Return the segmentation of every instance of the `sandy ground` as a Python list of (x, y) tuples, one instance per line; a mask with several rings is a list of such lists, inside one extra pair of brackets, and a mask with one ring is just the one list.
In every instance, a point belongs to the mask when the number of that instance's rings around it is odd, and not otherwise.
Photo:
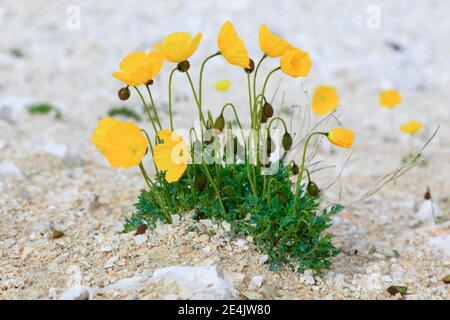
[[(450, 138), (448, 125), (450, 121), (448, 84), (450, 45), (447, 40), (450, 24), (442, 17), (450, 8), (447, 1), (333, 1), (284, 1), (274, 10), (272, 1), (259, 1), (257, 6), (248, 1), (228, 1), (219, 5), (209, 1), (199, 1), (194, 5), (179, 1), (162, 2), (140, 1), (97, 3), (85, 1), (46, 1), (44, 6), (33, 1), (3, 1), (0, 6), (0, 35), (0, 178), (0, 299), (58, 298), (65, 289), (78, 282), (92, 289), (90, 298), (163, 298), (165, 293), (153, 286), (134, 292), (127, 291), (111, 294), (107, 287), (121, 279), (173, 265), (217, 265), (223, 269), (243, 299), (266, 298), (315, 299), (399, 299), (385, 291), (392, 284), (408, 286), (407, 299), (450, 299), (450, 288), (441, 278), (450, 272)], [(345, 204), (353, 200), (362, 189), (370, 187), (378, 178), (397, 167), (412, 144), (416, 148), (423, 144), (439, 124), (441, 130), (423, 154), (428, 165), (415, 169), (368, 200), (346, 210), (335, 219), (331, 232), (342, 253), (334, 259), (332, 268), (314, 277), (295, 274), (287, 270), (277, 273), (270, 272), (249, 238), (244, 244), (229, 238), (222, 227), (208, 222), (194, 222), (187, 215), (175, 226), (147, 232), (147, 239), (142, 243), (130, 234), (121, 234), (124, 217), (131, 215), (139, 190), (145, 185), (137, 170), (112, 170), (91, 144), (90, 136), (98, 119), (113, 105), (139, 106), (136, 94), (124, 104), (117, 99), (116, 92), (121, 85), (110, 76), (125, 53), (140, 50), (148, 50), (167, 33), (180, 30), (204, 32), (204, 40), (191, 62), (195, 73), (201, 58), (215, 51), (215, 36), (222, 22), (231, 18), (253, 56), (258, 57), (256, 36), (259, 25), (264, 22), (297, 45), (311, 52), (314, 67), (309, 78), (301, 83), (284, 78), (281, 84), (286, 104), (305, 104), (304, 88), (311, 92), (318, 82), (335, 85), (341, 97), (340, 120), (357, 133), (352, 159), (339, 181), (326, 195), (325, 202), (337, 201), (340, 193)], [(205, 88), (207, 105), (215, 110), (231, 99), (246, 111), (245, 80), (241, 70), (228, 66), (219, 58), (208, 66)], [(175, 122), (180, 127), (191, 124), (195, 109), (182, 76), (176, 79)], [(427, 187), (431, 189), (433, 200), (443, 213), (444, 223), (416, 225), (415, 219)], [(319, 156), (329, 164), (337, 163), (337, 168), (319, 173), (316, 181), (323, 186), (332, 181), (349, 153), (341, 151), (331, 154), (329, 148), (322, 146)], [(399, 88), (404, 98), (401, 107), (391, 111), (381, 110), (377, 104), (378, 91), (389, 86)], [(49, 101), (62, 110), (63, 118), (57, 121), (50, 116), (30, 116), (25, 110), (26, 104)], [(426, 129), (411, 141), (398, 130), (398, 124), (414, 118), (423, 121)], [(67, 28), (67, 6), (77, 4), (81, 10), (81, 29)], [(163, 110), (169, 66), (165, 67), (153, 91)], [(374, 4), (381, 10), (381, 29), (372, 30), (366, 26), (368, 8)], [(215, 80), (231, 78), (232, 88), (225, 94), (212, 90)], [(261, 289), (250, 285), (254, 276), (265, 277)], [(401, 52), (391, 49), (392, 41), (402, 47)], [(55, 240), (55, 230), (64, 232), (63, 236)], [(280, 106), (281, 92), (274, 101)]]

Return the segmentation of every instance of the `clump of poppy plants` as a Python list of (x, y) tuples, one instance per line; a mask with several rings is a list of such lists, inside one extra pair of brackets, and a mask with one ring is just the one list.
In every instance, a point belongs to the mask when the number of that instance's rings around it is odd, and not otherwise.
[[(310, 269), (319, 271), (330, 266), (329, 258), (338, 253), (326, 231), (331, 225), (331, 217), (343, 209), (340, 204), (321, 208), (321, 186), (314, 178), (308, 157), (313, 142), (323, 139), (341, 148), (352, 148), (354, 133), (349, 129), (340, 127), (329, 130), (307, 129), (301, 134), (289, 128), (277, 107), (266, 96), (272, 74), (281, 72), (294, 80), (309, 76), (312, 63), (308, 52), (297, 47), (271, 32), (265, 24), (259, 29), (259, 43), (262, 53), (261, 58), (256, 61), (250, 58), (246, 46), (230, 21), (222, 25), (217, 38), (218, 51), (207, 57), (200, 66), (198, 79), (191, 77), (192, 67), (188, 59), (196, 52), (202, 38), (201, 32), (194, 37), (185, 32), (176, 32), (169, 35), (149, 53), (139, 52), (127, 55), (112, 75), (126, 85), (117, 92), (120, 100), (127, 100), (134, 90), (142, 101), (151, 125), (151, 133), (133, 123), (108, 117), (101, 119), (92, 137), (92, 141), (113, 167), (126, 169), (138, 166), (148, 188), (141, 191), (134, 214), (125, 220), (125, 231), (132, 231), (147, 226), (154, 226), (157, 221), (172, 223), (172, 214), (182, 214), (194, 211), (195, 217), (230, 222), (233, 235), (251, 235), (260, 250), (269, 255), (270, 266), (274, 271), (285, 265), (299, 271)], [(238, 106), (231, 102), (224, 104), (217, 115), (206, 109), (202, 90), (206, 64), (221, 57), (235, 67), (242, 68), (243, 81), (247, 84), (248, 104)], [(172, 81), (174, 76), (183, 77), (192, 91), (193, 105), (197, 111), (196, 124), (190, 128), (177, 128), (173, 118)], [(339, 98), (334, 87), (323, 85), (318, 87), (313, 96), (311, 110), (319, 116), (327, 116), (338, 107)], [(164, 63), (171, 65), (167, 98), (168, 120), (160, 117), (160, 110), (152, 94), (152, 86)], [(261, 79), (261, 65), (273, 59), (276, 66)], [(155, 174), (147, 174), (148, 166), (143, 164), (144, 157), (150, 157)], [(223, 82), (215, 87), (219, 90), (226, 90), (230, 84)]]

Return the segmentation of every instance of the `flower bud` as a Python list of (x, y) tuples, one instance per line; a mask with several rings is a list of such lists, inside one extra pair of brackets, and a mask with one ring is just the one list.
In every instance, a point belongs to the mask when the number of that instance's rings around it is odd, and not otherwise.
[(128, 88), (129, 87), (122, 87), (124, 88), (120, 88), (118, 92), (118, 95), (121, 100), (127, 100), (130, 96), (130, 92)]
[(183, 61), (179, 63), (178, 63), (177, 67), (178, 71), (183, 72), (187, 72), (189, 70), (190, 66), (190, 65), (189, 61), (185, 60), (186, 61)]
[(299, 173), (299, 169), (298, 165), (294, 163), (292, 167), (291, 166), (291, 171), (293, 175), (297, 175)]
[(266, 145), (267, 151), (266, 149), (267, 156), (270, 156), (271, 153), (275, 151), (275, 144), (272, 140), (270, 136), (267, 138)]
[(286, 150), (284, 151), (289, 151), (291, 149), (293, 141), (291, 135), (287, 132), (285, 132), (284, 136), (283, 134), (282, 142), (283, 148)]
[(252, 59), (250, 59), (249, 64), (250, 65), (246, 68), (244, 68), (245, 72), (249, 74), (253, 72), (255, 67), (254, 62)]
[(320, 193), (320, 190), (316, 184), (312, 181), (310, 181), (307, 186), (307, 190), (308, 194), (312, 197), (318, 197)]
[(195, 181), (194, 183), (197, 189), (202, 190), (206, 187), (207, 181), (206, 176), (199, 172), (197, 172), (195, 177)]
[(272, 117), (274, 113), (273, 107), (267, 102), (266, 102), (263, 107), (263, 111), (262, 109), (264, 115), (268, 118)]
[(223, 115), (222, 112), (216, 120), (215, 119), (214, 125), (214, 129), (216, 129), (222, 132), (224, 130), (225, 124), (225, 120)]
[(266, 123), (268, 119), (268, 117), (263, 113), (261, 113), (261, 123)]

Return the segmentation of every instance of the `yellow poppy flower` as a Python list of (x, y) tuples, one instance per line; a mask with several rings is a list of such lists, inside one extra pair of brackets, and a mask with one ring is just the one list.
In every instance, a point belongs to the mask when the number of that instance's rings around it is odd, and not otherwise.
[(121, 71), (117, 72), (113, 72), (113, 76), (119, 80), (131, 86), (135, 86), (142, 85), (146, 83), (150, 80), (157, 76), (162, 66), (164, 59), (160, 53), (156, 51), (152, 51), (147, 54), (143, 52), (139, 52), (130, 54), (125, 57), (122, 61), (119, 66)]
[(186, 32), (177, 32), (169, 35), (163, 40), (162, 44), (155, 45), (155, 48), (161, 52), (168, 61), (175, 63), (179, 63), (185, 61), (193, 55), (197, 48), (202, 37), (202, 33), (198, 33), (193, 39), (190, 34)]
[(272, 33), (264, 23), (259, 30), (259, 42), (261, 50), (269, 57), (277, 57), (281, 56), (288, 50), (292, 48), (292, 45), (280, 37)]
[(139, 165), (148, 148), (148, 142), (141, 132), (140, 128), (131, 122), (118, 120), (108, 117), (101, 119), (98, 125), (92, 136), (92, 141), (107, 159), (112, 167), (128, 168)]
[(404, 132), (414, 135), (420, 132), (423, 127), (422, 123), (418, 121), (414, 120), (412, 120), (405, 124), (400, 126), (400, 129)]
[(225, 59), (231, 64), (244, 68), (248, 68), (250, 64), (250, 59), (246, 48), (244, 43), (242, 39), (238, 37), (237, 33), (230, 21), (226, 21), (221, 28), (218, 35), (217, 41), (220, 52)]
[(400, 104), (401, 100), (402, 99), (400, 94), (397, 90), (393, 89), (389, 90), (387, 90), (380, 93), (379, 100), (380, 105), (385, 108), (393, 108)]
[(334, 87), (322, 85), (323, 86), (318, 86), (313, 95), (312, 100), (312, 109), (316, 114), (321, 115), (326, 115), (337, 107), (339, 103), (339, 98), (336, 91)]
[(165, 171), (165, 180), (170, 183), (178, 181), (186, 170), (189, 157), (189, 153), (186, 144), (180, 136), (169, 130), (162, 130), (157, 132), (157, 134), (163, 141), (163, 143), (158, 144), (154, 147), (153, 154), (155, 163), (157, 168), (162, 171)]
[(225, 91), (229, 90), (230, 86), (231, 86), (231, 82), (230, 81), (225, 79), (226, 80), (221, 80), (216, 82), (214, 88), (219, 91)]
[(352, 146), (354, 138), (354, 132), (350, 130), (343, 128), (335, 128), (328, 132), (327, 136), (330, 142), (335, 145), (345, 148), (352, 148)]
[(312, 64), (308, 53), (301, 50), (297, 48), (293, 48), (286, 51), (282, 56), (280, 60), (280, 66), (282, 71), (286, 74), (293, 77), (304, 77), (308, 75)]

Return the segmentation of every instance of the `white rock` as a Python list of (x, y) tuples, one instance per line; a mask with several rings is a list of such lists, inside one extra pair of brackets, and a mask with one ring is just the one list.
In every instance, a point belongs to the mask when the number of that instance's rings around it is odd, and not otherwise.
[(436, 203), (435, 203), (431, 200), (425, 200), (416, 214), (416, 219), (419, 221), (424, 222), (430, 225), (434, 225), (435, 223), (435, 218), (438, 217), (442, 217), (443, 215), (441, 210)]
[(145, 285), (145, 281), (149, 278), (144, 275), (138, 275), (140, 276), (135, 276), (127, 278), (121, 279), (112, 284), (107, 287), (107, 290), (112, 291), (118, 290), (121, 291), (128, 291), (135, 290), (139, 289)]
[(305, 272), (302, 276), (302, 278), (303, 282), (309, 285), (311, 285), (315, 284), (315, 280), (313, 276), (311, 274), (307, 274)]
[(210, 255), (211, 251), (211, 247), (212, 246), (208, 245), (203, 248), (202, 249), (203, 253), (207, 254), (205, 255)]
[(67, 277), (66, 286), (70, 288), (76, 287), (80, 286), (83, 279), (83, 278), (80, 267), (77, 265), (70, 265), (67, 269), (66, 273)]
[(48, 140), (39, 146), (39, 151), (41, 151), (52, 155), (56, 157), (63, 158), (67, 155), (67, 153), (68, 149), (66, 145), (60, 144), (55, 142), (51, 140)]
[(236, 245), (241, 248), (242, 248), (244, 247), (246, 243), (244, 239), (239, 239), (236, 241)]
[(434, 237), (432, 237), (428, 240), (428, 244), (433, 247), (443, 250), (444, 254), (448, 257), (450, 257), (450, 235), (445, 234)]
[(114, 265), (118, 260), (118, 258), (116, 257), (112, 257), (105, 263), (104, 267), (105, 269), (113, 267)]
[(148, 238), (145, 234), (142, 234), (134, 236), (134, 241), (137, 246), (141, 245), (147, 241), (148, 239)]
[(231, 224), (225, 221), (221, 221), (223, 222), (221, 224), (223, 229), (227, 232), (229, 232), (231, 229)]
[(101, 248), (101, 252), (111, 252), (113, 249), (111, 244), (102, 244)]
[(178, 225), (179, 224), (181, 219), (180, 220), (180, 215), (176, 214), (172, 214), (174, 215), (171, 215), (172, 220), (172, 224), (174, 225)]
[(9, 160), (4, 160), (0, 162), (0, 176), (20, 177), (22, 176), (22, 172), (21, 171), (15, 164), (15, 163)]
[(269, 260), (269, 256), (267, 255), (262, 255), (259, 259), (259, 265), (263, 265), (264, 264)]
[(61, 300), (88, 300), (89, 298), (89, 290), (87, 287), (79, 285), (79, 286), (74, 287), (67, 289), (61, 294), (60, 299)]
[(213, 299), (235, 299), (237, 296), (237, 292), (229, 281), (223, 276), (223, 272), (215, 266), (198, 267), (176, 266), (160, 269), (155, 271), (150, 281), (162, 281), (165, 285), (164, 291), (164, 296), (171, 295), (176, 295), (181, 299), (204, 299), (208, 300)]
[(263, 277), (265, 276), (253, 276), (250, 283), (250, 287), (258, 288), (262, 288), (261, 287), (265, 278)]
[(208, 219), (200, 219), (199, 222), (208, 228), (213, 228), (213, 224), (212, 220)]
[(227, 277), (236, 288), (242, 284), (243, 284), (245, 278), (245, 274), (237, 272), (233, 272), (227, 271), (225, 273), (226, 279)]
[(5, 248), (9, 248), (13, 246), (16, 242), (16, 240), (14, 239), (5, 239), (2, 243), (3, 247)]

